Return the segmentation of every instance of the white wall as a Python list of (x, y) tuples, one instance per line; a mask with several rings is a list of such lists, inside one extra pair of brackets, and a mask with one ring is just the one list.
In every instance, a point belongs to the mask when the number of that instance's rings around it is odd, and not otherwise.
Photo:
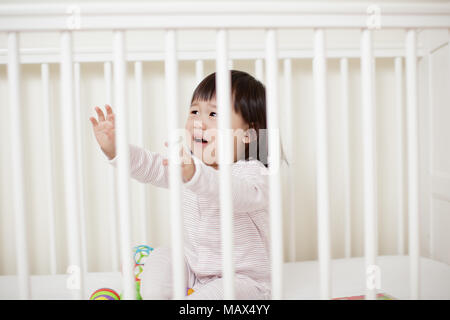
[[(46, 217), (48, 206), (46, 194), (50, 173), (44, 169), (46, 159), (42, 151), (44, 144), (42, 110), (42, 97), (39, 65), (23, 65), (22, 72), (23, 129), (27, 204), (26, 210), (31, 269), (33, 274), (49, 274), (49, 232)], [(108, 165), (96, 143), (88, 117), (94, 114), (93, 106), (106, 104), (102, 63), (86, 63), (81, 65), (81, 99), (83, 124), (85, 205), (87, 221), (88, 259), (89, 271), (111, 271), (108, 219), (108, 203), (115, 200), (108, 196), (107, 175)], [(310, 59), (293, 60), (293, 102), (294, 135), (295, 149), (291, 161), (295, 166), (296, 260), (317, 259), (317, 229), (315, 207), (315, 152), (312, 64)], [(382, 58), (376, 60), (377, 135), (379, 254), (397, 254), (397, 210), (399, 198), (396, 187), (398, 176), (397, 158), (400, 154), (397, 146), (393, 58)], [(344, 257), (344, 191), (342, 187), (343, 175), (343, 128), (341, 115), (339, 65), (337, 59), (329, 59), (328, 64), (330, 186), (331, 190), (332, 258)], [(15, 274), (15, 248), (10, 181), (10, 131), (6, 65), (0, 65), (0, 143), (2, 150), (0, 157), (0, 274)], [(360, 96), (360, 68), (358, 59), (350, 59), (350, 126), (352, 213), (352, 255), (363, 256), (362, 155)], [(144, 115), (146, 122), (143, 146), (159, 153), (164, 151), (166, 124), (164, 92), (164, 62), (144, 62)], [(59, 66), (53, 63), (50, 67), (53, 128), (55, 202), (58, 246), (58, 272), (64, 274), (67, 262), (67, 244), (65, 234), (64, 185), (62, 171), (61, 118), (63, 114), (59, 94)], [(148, 218), (149, 246), (170, 245), (168, 203), (168, 192), (149, 185), (145, 188), (149, 206)], [(191, 96), (195, 86), (195, 70), (194, 61), (179, 63), (180, 81), (180, 118), (184, 125)], [(164, 33), (157, 31), (127, 33), (127, 49), (164, 50)], [(200, 46), (214, 50), (214, 31), (185, 31), (179, 33), (178, 42), (180, 49)], [(105, 32), (88, 34), (77, 32), (74, 39), (75, 51), (85, 48), (112, 49), (111, 35)], [(263, 49), (264, 31), (230, 31), (230, 49), (253, 46)], [(58, 48), (58, 34), (21, 34), (20, 42), (21, 48)], [(128, 95), (130, 142), (136, 144), (136, 105), (133, 64), (128, 63)], [(290, 47), (294, 43), (311, 48), (313, 31), (283, 30), (278, 33), (280, 49)], [(359, 31), (327, 31), (327, 46), (359, 46)], [(375, 33), (375, 47), (401, 46), (404, 39), (404, 32), (380, 30)], [(133, 244), (142, 244), (137, 217), (139, 208), (137, 194), (139, 183), (132, 181)], [(280, 113), (283, 138), (288, 117), (284, 111), (282, 61), (280, 61)], [(286, 192), (284, 197), (285, 235), (285, 257), (288, 257), (288, 198)], [(254, 74), (254, 61), (234, 61), (234, 68)], [(205, 76), (214, 71), (214, 61), (206, 61)], [(0, 48), (6, 48), (6, 35), (0, 32)], [(449, 61), (447, 52), (447, 59), (437, 63), (436, 68)], [(443, 209), (446, 213), (441, 219), (448, 220), (449, 210)], [(428, 246), (427, 239), (423, 239), (424, 247)], [(288, 189), (284, 180), (283, 191)]]
[[(450, 240), (450, 236), (448, 232), (450, 220), (450, 129), (449, 125), (450, 115), (450, 93), (449, 89), (450, 85), (450, 51), (448, 42), (432, 52), (427, 58), (427, 66), (426, 70), (432, 75), (430, 84), (428, 88), (429, 92), (429, 99), (427, 104), (429, 108), (428, 114), (424, 112), (428, 126), (424, 126), (427, 133), (424, 138), (429, 140), (421, 144), (428, 147), (423, 154), (425, 158), (423, 162), (427, 163), (429, 175), (428, 174), (429, 183), (424, 185), (428, 187), (428, 192), (423, 193), (426, 198), (423, 200), (424, 210), (430, 213), (428, 226), (426, 226), (428, 233), (430, 256), (438, 260), (450, 263), (450, 252), (449, 248)], [(450, 40), (450, 34), (444, 31), (434, 38)]]

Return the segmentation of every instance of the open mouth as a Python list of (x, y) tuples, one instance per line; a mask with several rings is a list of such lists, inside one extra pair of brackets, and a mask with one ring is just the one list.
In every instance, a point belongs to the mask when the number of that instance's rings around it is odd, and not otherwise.
[(194, 142), (199, 143), (203, 144), (201, 145), (205, 145), (209, 142), (208, 141), (202, 138), (195, 138), (194, 136)]

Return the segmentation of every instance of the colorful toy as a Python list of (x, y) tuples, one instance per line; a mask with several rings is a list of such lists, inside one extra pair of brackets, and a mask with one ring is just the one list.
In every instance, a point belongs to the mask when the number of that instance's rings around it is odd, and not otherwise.
[(134, 270), (135, 278), (136, 292), (136, 296), (137, 300), (142, 300), (142, 298), (140, 294), (140, 280), (141, 282), (140, 276), (143, 271), (143, 268), (145, 261), (148, 257), (151, 251), (154, 249), (150, 247), (145, 245), (138, 245), (133, 248), (134, 261), (135, 263)]
[(120, 297), (118, 293), (112, 289), (108, 288), (102, 288), (93, 292), (91, 296), (90, 295), (90, 300), (120, 300)]
[(139, 265), (143, 265), (145, 260), (149, 255), (152, 250), (154, 249), (146, 245), (138, 245), (133, 248), (133, 251), (135, 264)]
[[(153, 249), (146, 245), (138, 245), (133, 248), (133, 254), (135, 266), (134, 267), (135, 282), (136, 290), (136, 300), (142, 300), (142, 297), (140, 293), (140, 289), (141, 281), (140, 277), (143, 271), (143, 268), (146, 260)], [(102, 288), (95, 291), (91, 296), (90, 300), (122, 300), (122, 294), (118, 295), (114, 290), (106, 288)], [(186, 294), (187, 296), (193, 293), (195, 291), (191, 288), (187, 288)]]

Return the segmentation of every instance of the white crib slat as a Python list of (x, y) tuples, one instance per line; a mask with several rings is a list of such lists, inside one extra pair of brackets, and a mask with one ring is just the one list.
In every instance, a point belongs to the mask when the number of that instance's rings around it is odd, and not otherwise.
[(25, 201), (25, 182), (23, 172), (24, 165), (23, 150), (22, 127), (21, 104), (20, 81), (20, 71), (19, 48), (18, 37), (16, 32), (8, 32), (8, 78), (11, 121), (11, 137), (12, 141), (11, 146), (12, 175), (13, 179), (12, 183), (13, 191), (14, 221), (15, 225), (16, 257), (18, 283), (20, 299), (31, 299), (29, 271), (29, 264), (27, 247)]
[(283, 251), (282, 215), (281, 196), (280, 165), (280, 145), (278, 105), (278, 72), (277, 41), (276, 32), (273, 28), (266, 30), (266, 92), (267, 114), (267, 127), (269, 135), (268, 139), (269, 161), (270, 218), (271, 250), (271, 265), (272, 299), (276, 300), (283, 299)]
[[(433, 93), (434, 83), (433, 64), (434, 66), (433, 57), (433, 53), (429, 51), (427, 55), (427, 59), (428, 63), (427, 68), (428, 68), (427, 77), (428, 104), (427, 108), (429, 113), (427, 122), (428, 128), (427, 132), (428, 138), (427, 142), (429, 147), (428, 158), (427, 160), (429, 164), (428, 167), (431, 173), (433, 170), (433, 138), (432, 129), (433, 131), (434, 105), (434, 100)], [(433, 205), (434, 197), (433, 192), (428, 192), (427, 198), (428, 206), (428, 210), (430, 219), (429, 224), (429, 235), (430, 239), (429, 244), (429, 255), (430, 259), (435, 259), (435, 243), (434, 230), (435, 222), (434, 224)], [(433, 181), (433, 175), (429, 173), (427, 182), (429, 188), (431, 188)], [(449, 38), (449, 45), (450, 43), (450, 36)], [(450, 35), (450, 29), (449, 31), (449, 37)]]
[[(108, 192), (110, 201), (108, 201), (109, 209), (108, 208), (109, 216), (109, 240), (111, 259), (112, 271), (119, 271), (119, 257), (117, 221), (117, 204), (116, 181), (116, 170), (113, 166), (109, 166), (107, 176), (108, 174)], [(113, 107), (115, 111), (115, 108), (113, 103), (112, 88), (112, 65), (110, 61), (104, 62), (104, 64), (105, 97), (106, 103)]]
[(318, 229), (318, 250), (320, 277), (320, 295), (321, 299), (331, 299), (330, 251), (329, 202), (328, 152), (327, 151), (328, 146), (327, 135), (327, 92), (326, 77), (327, 73), (325, 43), (325, 35), (323, 29), (316, 29), (314, 32), (314, 55), (313, 66), (316, 119), (316, 182)]
[(126, 300), (131, 300), (136, 298), (135, 293), (134, 275), (131, 242), (130, 205), (130, 166), (128, 136), (128, 119), (126, 107), (126, 74), (125, 51), (125, 36), (124, 31), (114, 31), (113, 37), (114, 59), (114, 86), (116, 110), (117, 115), (115, 120), (116, 134), (117, 165), (118, 171), (117, 178), (117, 190), (118, 198), (120, 242), (122, 269), (123, 298)]
[(85, 202), (84, 197), (84, 156), (83, 158), (85, 148), (84, 143), (84, 131), (82, 128), (82, 124), (81, 119), (86, 119), (82, 114), (80, 84), (81, 77), (80, 72), (80, 63), (74, 63), (74, 88), (75, 94), (74, 98), (75, 104), (75, 121), (76, 125), (77, 155), (77, 161), (79, 173), (78, 177), (79, 192), (80, 226), (82, 263), (84, 272), (87, 272), (88, 268), (86, 233)]
[(222, 262), (224, 289), (224, 300), (233, 300), (235, 295), (234, 276), (233, 241), (233, 208), (231, 192), (231, 165), (234, 161), (233, 156), (233, 142), (232, 133), (229, 128), (231, 128), (231, 89), (230, 85), (231, 79), (228, 62), (228, 37), (227, 30), (221, 29), (217, 31), (216, 40), (217, 57), (216, 64), (216, 83), (217, 109), (220, 116), (218, 119), (219, 143), (218, 155), (219, 159), (220, 193), (221, 227), (222, 253)]
[[(139, 146), (144, 146), (144, 125), (143, 102), (143, 90), (142, 85), (143, 79), (143, 67), (141, 61), (135, 61), (135, 81), (136, 85), (137, 115), (138, 120), (137, 127), (137, 142)], [(141, 228), (140, 242), (147, 245), (147, 211), (148, 213), (146, 198), (146, 184), (139, 184), (139, 199), (140, 203), (139, 220), (140, 218), (139, 225)]]
[(407, 114), (407, 133), (408, 155), (408, 200), (409, 222), (409, 244), (410, 266), (410, 299), (419, 299), (419, 285), (420, 281), (419, 276), (419, 209), (419, 175), (418, 124), (417, 89), (417, 41), (416, 30), (410, 28), (406, 33), (406, 80)]
[(228, 58), (228, 36), (227, 31), (222, 29), (217, 32), (216, 88), (218, 113), (220, 114), (218, 126), (220, 138), (219, 148), (218, 152), (220, 168), (220, 188), (221, 212), (222, 258), (224, 286), (224, 298), (229, 300), (234, 299), (234, 282), (233, 243), (233, 220), (232, 209), (231, 186), (231, 169), (230, 165), (233, 161), (232, 156), (233, 152), (231, 136), (228, 128), (231, 128), (230, 107), (231, 102), (230, 97), (230, 82), (231, 80), (229, 70), (233, 68), (233, 61)]
[(195, 66), (196, 82), (197, 85), (203, 80), (204, 76), (204, 64), (203, 60), (196, 60)]
[(345, 258), (351, 258), (351, 184), (350, 179), (351, 167), (350, 142), (349, 113), (349, 73), (348, 58), (341, 58), (340, 61), (341, 86), (342, 96), (342, 125), (344, 129), (344, 139), (342, 145), (344, 158), (343, 163), (344, 178), (345, 208), (344, 216), (345, 222), (344, 230), (345, 240)]
[(255, 76), (257, 80), (258, 80), (262, 83), (264, 83), (263, 66), (263, 59), (256, 59), (255, 62)]
[(176, 45), (176, 34), (175, 30), (171, 29), (166, 31), (165, 40), (166, 59), (165, 60), (165, 79), (167, 114), (166, 113), (169, 138), (169, 177), (171, 210), (171, 228), (172, 250), (173, 272), (173, 295), (174, 299), (184, 299), (186, 294), (185, 280), (185, 270), (183, 240), (183, 225), (181, 207), (181, 168), (179, 158), (179, 150), (180, 144), (176, 142), (178, 140), (177, 131), (179, 127), (179, 118), (174, 116), (179, 114), (178, 97), (178, 65)]
[(378, 179), (376, 159), (377, 159), (376, 146), (376, 114), (377, 106), (376, 83), (376, 58), (373, 52), (372, 67), (372, 97), (374, 113), (373, 112), (374, 126), (374, 148), (373, 150), (374, 168), (375, 200), (375, 210), (374, 223), (375, 245), (375, 254), (377, 257), (378, 251), (378, 224), (377, 201), (377, 186), (378, 184), (377, 179)]
[[(374, 120), (375, 118), (374, 97), (373, 92), (374, 88), (373, 81), (373, 66), (372, 31), (364, 28), (361, 35), (361, 68), (362, 90), (361, 94), (362, 98), (362, 117), (363, 139), (363, 155), (364, 171), (363, 175), (364, 179), (363, 185), (364, 191), (364, 228), (365, 240), (364, 247), (366, 266), (366, 272), (370, 266), (376, 265), (376, 204), (375, 165), (375, 136), (374, 132), (375, 128)], [(368, 286), (366, 292), (366, 299), (375, 299), (376, 295), (375, 288)]]
[(84, 273), (81, 254), (81, 241), (79, 207), (78, 168), (76, 162), (76, 153), (75, 148), (76, 144), (75, 127), (74, 95), (73, 88), (73, 67), (72, 44), (72, 34), (68, 31), (62, 31), (61, 36), (61, 106), (65, 110), (62, 114), (63, 141), (64, 159), (64, 182), (66, 198), (67, 229), (69, 252), (69, 270), (73, 270), (72, 278), (75, 282), (73, 284), (73, 297), (76, 299), (82, 299), (84, 290)]
[(404, 162), (403, 145), (404, 141), (403, 132), (404, 127), (403, 120), (403, 62), (402, 57), (396, 57), (394, 61), (395, 67), (395, 76), (396, 106), (397, 124), (398, 146), (399, 157), (398, 158), (398, 171), (399, 175), (398, 180), (398, 202), (397, 245), (397, 250), (399, 255), (405, 255), (404, 234), (404, 189), (403, 185), (404, 181)]
[(43, 99), (43, 122), (44, 126), (46, 143), (44, 143), (45, 148), (43, 152), (46, 156), (46, 169), (49, 173), (49, 183), (47, 191), (48, 211), (48, 226), (49, 230), (48, 234), (49, 238), (49, 256), (50, 274), (55, 275), (57, 272), (56, 247), (55, 211), (54, 200), (54, 196), (53, 169), (54, 167), (52, 141), (52, 120), (50, 107), (49, 74), (49, 66), (46, 62), (41, 65), (41, 76)]
[(105, 91), (105, 96), (107, 104), (111, 105), (112, 106), (113, 99), (112, 90), (112, 62), (108, 61), (104, 63), (104, 71)]
[(286, 146), (289, 151), (287, 155), (291, 156), (288, 158), (289, 164), (288, 170), (289, 198), (290, 203), (289, 210), (289, 223), (290, 227), (289, 232), (289, 261), (293, 262), (296, 260), (295, 219), (295, 209), (294, 178), (293, 160), (294, 150), (293, 128), (292, 123), (293, 119), (292, 114), (293, 114), (292, 97), (292, 66), (291, 59), (284, 59), (284, 84), (285, 106), (285, 112), (288, 116), (287, 123), (287, 140)]
[(234, 60), (230, 59), (228, 61), (228, 69), (231, 70), (233, 69), (233, 61)]

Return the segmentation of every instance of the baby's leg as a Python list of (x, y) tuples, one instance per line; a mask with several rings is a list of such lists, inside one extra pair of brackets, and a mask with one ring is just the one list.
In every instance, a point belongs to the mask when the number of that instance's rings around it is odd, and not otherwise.
[[(149, 255), (145, 262), (144, 268), (141, 277), (141, 295), (144, 300), (150, 299), (153, 300), (161, 300), (172, 299), (173, 295), (172, 272), (172, 262), (171, 249), (166, 247), (160, 247), (154, 249)], [(185, 277), (186, 283), (185, 287), (187, 287), (190, 279), (189, 276), (192, 278), (191, 272), (189, 266), (185, 263), (185, 268), (186, 272)]]
[[(266, 292), (259, 288), (257, 283), (253, 280), (249, 279), (236, 277), (235, 280), (235, 300), (261, 300), (270, 299), (270, 293)], [(194, 288), (195, 292), (188, 296), (186, 299), (197, 300), (224, 300), (223, 283), (223, 278), (217, 278), (205, 284), (200, 287)]]

